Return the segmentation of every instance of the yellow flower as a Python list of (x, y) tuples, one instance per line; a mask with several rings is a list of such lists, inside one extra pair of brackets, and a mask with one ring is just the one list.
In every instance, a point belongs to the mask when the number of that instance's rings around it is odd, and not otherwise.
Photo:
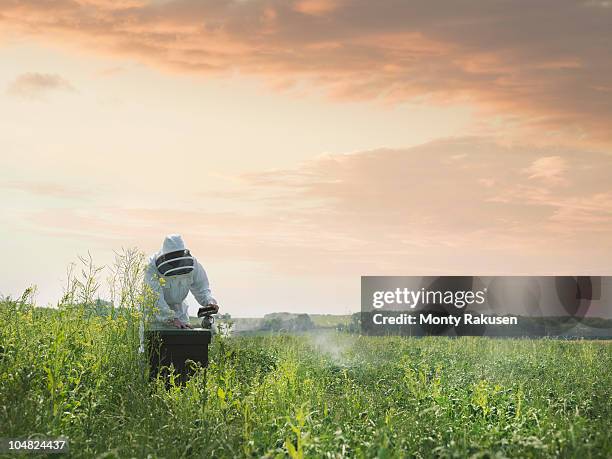
[(159, 281), (160, 285), (163, 286), (164, 286), (166, 282), (165, 278), (161, 277), (160, 276)]

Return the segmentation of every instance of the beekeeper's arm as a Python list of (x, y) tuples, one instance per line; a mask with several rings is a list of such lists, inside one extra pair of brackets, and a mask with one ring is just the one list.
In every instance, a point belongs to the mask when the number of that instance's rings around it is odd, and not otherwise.
[(154, 261), (148, 265), (145, 275), (145, 279), (147, 284), (157, 297), (156, 308), (158, 309), (154, 315), (154, 320), (161, 322), (172, 320), (177, 318), (177, 313), (171, 308), (169, 306), (165, 300), (162, 286), (158, 272)]
[(195, 262), (193, 280), (190, 290), (199, 304), (202, 306), (213, 305), (217, 305), (217, 301), (212, 295), (208, 278), (206, 272), (200, 263), (196, 259)]

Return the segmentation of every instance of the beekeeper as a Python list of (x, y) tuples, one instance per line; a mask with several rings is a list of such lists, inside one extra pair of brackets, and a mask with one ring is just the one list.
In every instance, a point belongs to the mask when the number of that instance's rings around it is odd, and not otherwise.
[(192, 328), (189, 323), (188, 306), (184, 301), (190, 291), (201, 306), (213, 307), (215, 314), (218, 310), (217, 302), (212, 296), (207, 275), (202, 266), (186, 247), (181, 235), (176, 234), (167, 235), (160, 251), (152, 255), (149, 259), (145, 277), (147, 283), (154, 292), (158, 294), (157, 309), (154, 318), (154, 322), (166, 324), (178, 328)]

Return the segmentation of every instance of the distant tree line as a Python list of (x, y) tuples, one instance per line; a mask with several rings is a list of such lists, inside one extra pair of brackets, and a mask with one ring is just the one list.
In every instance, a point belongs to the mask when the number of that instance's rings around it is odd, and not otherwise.
[(307, 331), (315, 328), (315, 325), (308, 314), (284, 314), (281, 313), (277, 314), (265, 315), (260, 327), (261, 330), (270, 331), (289, 331), (293, 332), (298, 331)]

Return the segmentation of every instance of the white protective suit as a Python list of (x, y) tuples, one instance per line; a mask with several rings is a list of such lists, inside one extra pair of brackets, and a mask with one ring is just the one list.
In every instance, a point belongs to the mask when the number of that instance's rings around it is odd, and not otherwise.
[(164, 322), (174, 319), (178, 319), (185, 323), (189, 323), (188, 306), (184, 301), (190, 290), (200, 305), (204, 306), (218, 303), (212, 296), (206, 272), (200, 263), (193, 256), (193, 270), (185, 274), (173, 275), (164, 275), (160, 273), (156, 263), (159, 257), (176, 251), (185, 250), (185, 244), (180, 234), (171, 234), (166, 237), (161, 250), (150, 257), (146, 271), (145, 279), (150, 288), (159, 295), (157, 303), (158, 312), (154, 318), (154, 322)]

